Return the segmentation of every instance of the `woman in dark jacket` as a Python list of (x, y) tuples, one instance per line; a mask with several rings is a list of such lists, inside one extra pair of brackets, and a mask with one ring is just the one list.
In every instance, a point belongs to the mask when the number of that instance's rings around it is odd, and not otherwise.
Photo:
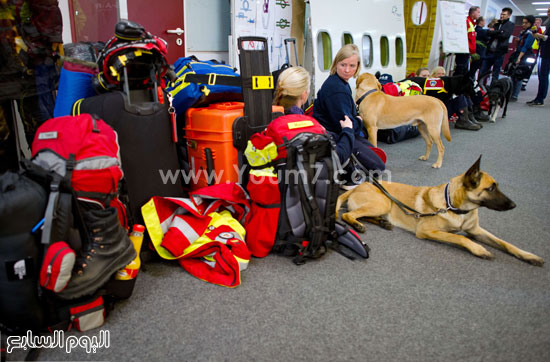
[(363, 128), (362, 121), (358, 115), (356, 105), (352, 95), (352, 91), (348, 83), (349, 79), (357, 76), (360, 70), (360, 60), (359, 51), (356, 45), (352, 44), (347, 44), (340, 49), (333, 61), (330, 71), (331, 74), (323, 84), (317, 95), (314, 105), (313, 112), (313, 117), (319, 121), (326, 129), (339, 135), (343, 132), (340, 120), (345, 119), (347, 116), (353, 123), (354, 144), (352, 152), (366, 169), (384, 171), (385, 165), (381, 158), (370, 147), (374, 147), (366, 138), (362, 130)]

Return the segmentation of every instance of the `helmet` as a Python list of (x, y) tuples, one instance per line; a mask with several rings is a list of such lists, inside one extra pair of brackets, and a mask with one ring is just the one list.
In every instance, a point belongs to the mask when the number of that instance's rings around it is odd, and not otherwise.
[(123, 20), (115, 25), (115, 36), (108, 41), (100, 54), (97, 62), (100, 70), (97, 76), (93, 78), (93, 84), (96, 91), (102, 92), (121, 88), (125, 73), (130, 89), (141, 89), (150, 87), (151, 82), (163, 77), (170, 68), (166, 58), (167, 54), (167, 43), (161, 38), (146, 32), (141, 25), (127, 20)]

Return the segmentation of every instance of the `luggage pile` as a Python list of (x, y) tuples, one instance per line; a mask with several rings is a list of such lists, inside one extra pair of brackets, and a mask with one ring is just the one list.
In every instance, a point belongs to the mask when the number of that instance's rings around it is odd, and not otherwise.
[[(47, 121), (39, 128), (32, 145), (32, 159), (23, 161), (20, 173), (6, 173), (0, 177), (0, 283), (1, 303), (0, 327), (10, 333), (74, 328), (83, 331), (101, 326), (114, 301), (130, 297), (134, 288), (141, 258), (154, 256), (153, 252), (163, 259), (176, 260), (186, 271), (202, 280), (229, 287), (240, 286), (242, 271), (246, 269), (252, 257), (264, 257), (272, 252), (291, 257), (296, 264), (319, 258), (331, 248), (351, 259), (368, 257), (369, 248), (350, 229), (334, 220), (340, 168), (333, 141), (313, 118), (306, 116), (283, 116), (284, 108), (272, 106), (273, 78), (269, 69), (266, 38), (239, 38), (240, 76), (232, 67), (213, 61), (201, 61), (193, 57), (181, 58), (173, 67), (166, 62), (166, 43), (135, 23), (125, 20), (116, 25), (114, 37), (97, 53), (95, 44), (80, 44), (75, 54), (86, 54), (86, 59), (66, 61), (54, 118)], [(252, 42), (262, 43), (248, 50), (244, 45)], [(89, 56), (96, 60), (96, 66), (90, 66)]]

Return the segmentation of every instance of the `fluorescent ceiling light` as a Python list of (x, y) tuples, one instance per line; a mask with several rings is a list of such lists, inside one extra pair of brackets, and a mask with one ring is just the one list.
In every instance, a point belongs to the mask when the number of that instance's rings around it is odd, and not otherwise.
[(543, 13), (545, 12), (541, 13), (538, 13), (538, 15), (547, 15), (547, 13)]
[(533, 5), (545, 5), (550, 4), (550, 2), (532, 2)]
[(548, 9), (546, 8), (537, 8), (534, 10), (539, 11), (544, 11)]

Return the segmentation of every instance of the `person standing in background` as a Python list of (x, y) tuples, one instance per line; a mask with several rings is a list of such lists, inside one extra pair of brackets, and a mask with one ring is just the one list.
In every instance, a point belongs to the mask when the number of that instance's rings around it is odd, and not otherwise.
[(534, 56), (532, 50), (532, 46), (535, 39), (534, 38), (531, 29), (535, 21), (534, 16), (528, 15), (522, 19), (522, 28), (523, 28), (518, 37), (519, 39), (516, 50), (511, 56), (510, 62), (515, 62), (516, 67), (513, 75), (512, 73), (513, 87), (513, 92), (510, 101), (513, 102), (517, 101), (522, 83), (524, 78), (530, 75), (530, 65), (528, 61), (530, 59), (534, 64)]
[(487, 32), (489, 38), (485, 60), (484, 58), (479, 75), (479, 78), (492, 69), (492, 81), (498, 80), (501, 68), (503, 64), (505, 55), (508, 50), (509, 39), (513, 32), (514, 28), (514, 24), (509, 20), (512, 14), (512, 9), (507, 7), (502, 9), (500, 16), (500, 20), (495, 24), (494, 28), (490, 28)]
[[(535, 39), (535, 42), (533, 43), (532, 50), (533, 54), (535, 58), (535, 62), (531, 63), (530, 66), (529, 72), (526, 76), (526, 77), (523, 81), (521, 88), (521, 92), (526, 90), (526, 86), (531, 76), (532, 72), (538, 61), (538, 51), (539, 47), (538, 40)], [(533, 34), (539, 33), (542, 34), (543, 32), (541, 28), (542, 22), (542, 18), (535, 18), (535, 22), (531, 30)]]
[(476, 53), (476, 33), (475, 28), (476, 22), (480, 15), (480, 6), (472, 6), (469, 10), (468, 16), (466, 19), (466, 23), (468, 42), (469, 53), (456, 54), (455, 60), (456, 64), (454, 74), (455, 75), (469, 74), (469, 69), (470, 57), (473, 60), (479, 60), (479, 56)]
[(487, 31), (485, 27), (485, 19), (480, 16), (477, 20), (475, 28), (476, 36), (476, 51), (477, 57), (472, 57), (472, 60), (470, 64), (470, 68), (469, 75), (471, 79), (475, 79), (477, 71), (481, 68), (481, 65), (486, 53), (487, 43), (488, 38)]
[(548, 17), (543, 24), (546, 28), (543, 34), (536, 33), (534, 36), (539, 42), (539, 51), (540, 61), (538, 71), (539, 84), (537, 94), (534, 100), (527, 102), (527, 104), (534, 106), (543, 106), (548, 92), (550, 65), (550, 42), (549, 38), (550, 18), (550, 6), (547, 10)]

